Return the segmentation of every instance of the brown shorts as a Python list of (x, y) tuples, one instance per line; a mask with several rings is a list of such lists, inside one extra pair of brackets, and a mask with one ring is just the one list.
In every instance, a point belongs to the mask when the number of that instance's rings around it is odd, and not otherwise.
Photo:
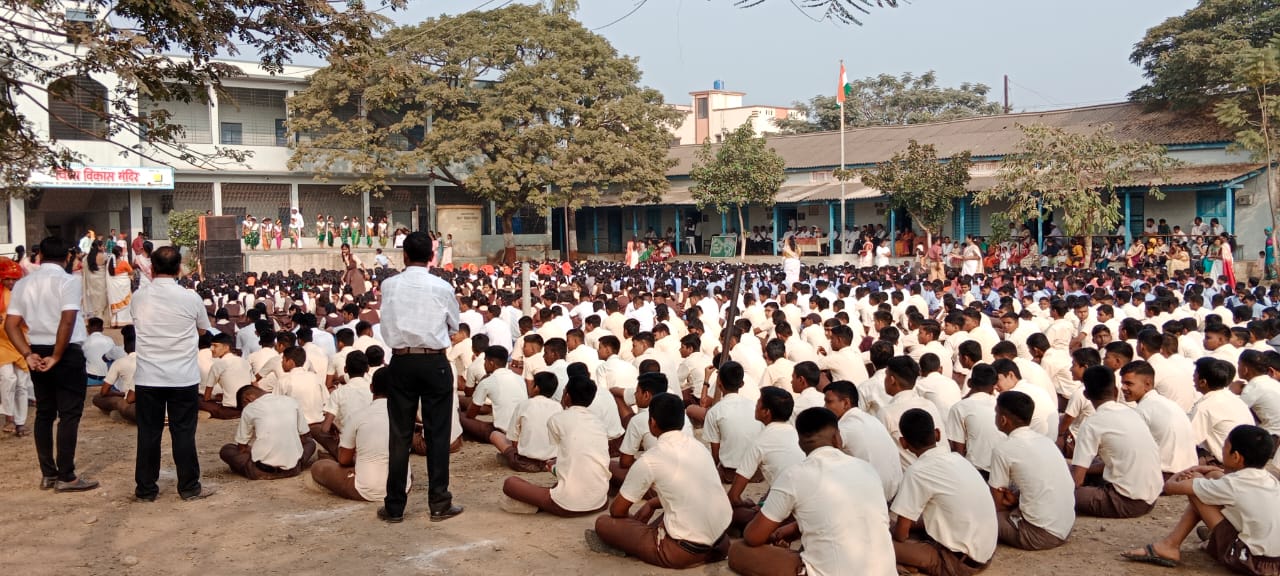
[(1024, 519), (1019, 511), (1002, 510), (998, 512), (998, 527), (999, 541), (1003, 544), (1025, 550), (1045, 550), (1055, 548), (1065, 543), (1065, 539), (1056, 536), (1044, 529), (1034, 525)]
[(1280, 558), (1253, 555), (1244, 542), (1240, 541), (1238, 530), (1228, 521), (1223, 519), (1212, 531), (1206, 545), (1206, 551), (1215, 559), (1234, 572), (1254, 576), (1280, 576)]
[(1132, 499), (1120, 494), (1112, 484), (1105, 484), (1101, 486), (1082, 486), (1075, 489), (1076, 512), (1083, 515), (1106, 518), (1133, 518), (1145, 515), (1154, 508), (1154, 502), (1149, 503), (1141, 500)]
[(546, 461), (528, 458), (518, 454), (516, 447), (511, 446), (500, 455), (508, 467), (517, 472), (534, 473), (541, 472), (546, 470)]
[(989, 564), (978, 562), (965, 554), (958, 553), (931, 539), (893, 542), (898, 563), (919, 569), (922, 573), (932, 576), (969, 576), (985, 570)]

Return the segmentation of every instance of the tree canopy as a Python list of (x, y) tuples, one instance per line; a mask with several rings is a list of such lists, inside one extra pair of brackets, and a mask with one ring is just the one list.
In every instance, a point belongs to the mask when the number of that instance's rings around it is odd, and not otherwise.
[(972, 163), (969, 151), (958, 154), (944, 161), (938, 159), (935, 147), (931, 144), (921, 144), (912, 138), (907, 149), (894, 154), (890, 160), (879, 164), (873, 169), (859, 171), (863, 184), (887, 193), (894, 208), (907, 210), (916, 224), (922, 227), (929, 236), (940, 235), (945, 224), (954, 211), (954, 201), (965, 196)]
[[(1001, 105), (988, 99), (990, 88), (982, 83), (963, 83), (958, 87), (939, 86), (933, 70), (919, 76), (909, 73), (898, 76), (883, 74), (849, 82), (852, 90), (846, 94), (844, 111), (846, 127), (859, 127), (913, 124), (999, 114), (1003, 111)], [(802, 118), (791, 117), (774, 122), (785, 133), (801, 133), (838, 130), (841, 110), (834, 95), (819, 94), (804, 102), (795, 102), (794, 106), (806, 115)]]
[(1265, 47), (1280, 30), (1280, 2), (1273, 0), (1201, 0), (1197, 6), (1148, 30), (1144, 38), (1135, 45), (1129, 60), (1142, 68), (1148, 83), (1130, 94), (1130, 99), (1151, 103), (1165, 103), (1180, 107), (1202, 106), (1215, 96), (1231, 92), (1238, 58), (1244, 51)]
[(390, 31), (365, 53), (334, 55), (325, 68), (314, 74), (308, 87), (290, 100), (289, 132), (300, 136), (290, 166), (306, 165), (322, 175), (345, 174), (356, 178), (344, 191), (380, 193), (401, 177), (430, 175), (493, 202), (504, 221), (524, 205), (576, 207), (596, 201), (603, 190), (618, 190), (628, 201), (652, 201), (667, 189), (669, 131), (680, 116), (657, 91), (639, 86), (641, 75), (634, 59), (620, 56), (604, 38), (588, 31), (558, 4), (547, 7), (516, 4), (500, 9), (440, 17)]
[[(251, 55), (267, 71), (278, 71), (297, 54), (326, 56), (360, 48), (387, 20), (358, 2), (315, 0), (232, 0), (151, 2), (136, 0), (91, 0), (69, 4), (31, 0), (0, 0), (0, 85), (8, 89), (0, 92), (0, 193), (23, 195), (31, 171), (67, 165), (82, 159), (59, 141), (37, 130), (29, 112), (88, 116), (96, 128), (77, 135), (76, 139), (109, 141), (124, 155), (138, 155), (163, 164), (178, 160), (199, 166), (240, 161), (247, 155), (241, 150), (195, 150), (182, 143), (183, 126), (170, 123), (165, 111), (139, 111), (137, 104), (140, 95), (156, 101), (208, 102), (211, 90), (229, 100), (221, 90), (223, 80), (243, 74), (237, 66), (212, 61), (219, 56)], [(86, 104), (74, 94), (85, 87), (84, 78), (112, 74), (122, 79), (95, 104)], [(402, 8), (404, 0), (381, 0), (381, 7)], [(190, 58), (171, 58), (168, 54), (186, 54)]]
[(756, 136), (749, 121), (726, 135), (723, 143), (713, 146), (709, 141), (703, 144), (689, 173), (694, 184), (690, 189), (700, 211), (710, 205), (722, 214), (732, 209), (737, 210), (742, 256), (746, 254), (746, 232), (742, 209), (752, 203), (768, 207), (773, 205), (778, 191), (785, 179), (785, 161), (778, 153), (767, 146), (766, 138)]
[[(1003, 158), (999, 171), (1000, 182), (994, 187), (979, 193), (975, 199), (976, 204), (986, 205), (996, 202), (1007, 203), (1007, 208), (999, 214), (999, 224), (1006, 227), (1014, 223), (1036, 218), (1041, 210), (1051, 211), (1062, 210), (1062, 228), (1070, 237), (1084, 236), (1086, 265), (1091, 258), (1093, 234), (1111, 234), (1123, 219), (1122, 204), (1116, 189), (1132, 186), (1138, 181), (1155, 181), (1180, 162), (1168, 156), (1163, 146), (1139, 141), (1120, 141), (1111, 136), (1112, 127), (1107, 125), (1095, 132), (1083, 134), (1067, 132), (1061, 128), (1042, 125), (1018, 125), (1023, 134), (1018, 153)], [(1150, 186), (1147, 193), (1159, 200), (1164, 197), (1157, 187)]]

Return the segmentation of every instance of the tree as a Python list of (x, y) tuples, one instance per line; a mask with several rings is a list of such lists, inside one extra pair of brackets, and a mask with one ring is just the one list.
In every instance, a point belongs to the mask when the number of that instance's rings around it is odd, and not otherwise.
[(306, 165), (325, 177), (335, 173), (351, 174), (356, 180), (342, 189), (350, 194), (366, 191), (379, 195), (399, 178), (429, 175), (494, 203), (507, 231), (511, 230), (511, 218), (521, 207), (534, 206), (545, 211), (561, 205), (572, 209), (597, 201), (602, 190), (617, 190), (630, 202), (654, 201), (669, 187), (664, 172), (672, 165), (667, 156), (670, 132), (680, 117), (655, 90), (639, 86), (641, 74), (634, 59), (619, 56), (606, 39), (587, 30), (568, 13), (572, 3), (556, 2), (550, 8), (517, 4), (495, 10), (438, 17), (417, 25), (393, 29), (364, 53), (335, 55), (290, 102), (289, 130), (300, 137), (289, 166)]
[[(1116, 190), (1142, 181), (1155, 182), (1179, 162), (1167, 155), (1164, 146), (1138, 141), (1119, 141), (1109, 136), (1112, 126), (1106, 125), (1096, 132), (1085, 134), (1070, 133), (1060, 128), (1042, 125), (1019, 126), (1023, 133), (1018, 152), (1003, 158), (999, 171), (999, 184), (978, 194), (974, 202), (981, 205), (1005, 201), (1008, 205), (1001, 220), (1006, 224), (1036, 218), (1042, 210), (1063, 212), (1063, 230), (1070, 236), (1085, 236), (1085, 265), (1092, 261), (1092, 234), (1113, 232), (1122, 219), (1122, 205)], [(1155, 185), (1147, 190), (1153, 198), (1162, 199), (1163, 195)]]
[(887, 193), (894, 208), (907, 210), (914, 222), (925, 230), (928, 244), (932, 244), (933, 235), (942, 233), (943, 227), (954, 211), (954, 200), (964, 197), (970, 177), (971, 159), (968, 151), (957, 154), (943, 162), (938, 159), (935, 147), (931, 144), (922, 145), (912, 138), (906, 150), (896, 153), (889, 161), (881, 163), (872, 169), (859, 171), (863, 184)]
[[(326, 56), (362, 46), (387, 19), (366, 9), (362, 1), (332, 2), (325, 0), (228, 0), (163, 2), (92, 0), (71, 4), (33, 0), (0, 0), (0, 133), (0, 194), (24, 196), (30, 172), (64, 166), (84, 159), (37, 127), (28, 112), (35, 109), (59, 122), (65, 114), (91, 118), (94, 129), (81, 131), (76, 139), (104, 140), (126, 155), (136, 155), (164, 165), (176, 160), (203, 167), (243, 161), (246, 151), (219, 148), (212, 152), (193, 150), (181, 142), (183, 126), (171, 123), (168, 112), (139, 110), (138, 100), (142, 95), (156, 101), (209, 102), (211, 90), (228, 100), (222, 89), (223, 80), (244, 74), (238, 67), (212, 58), (250, 53), (267, 71), (277, 72), (297, 54)], [(88, 87), (87, 76), (114, 73), (122, 82), (102, 93), (94, 92), (96, 103), (75, 96)], [(405, 0), (381, 0), (382, 8), (402, 8)], [(188, 58), (171, 58), (168, 54), (186, 54)]]
[[(822, 10), (822, 19), (845, 24), (863, 25), (859, 14), (871, 14), (869, 7), (898, 7), (899, 0), (844, 0), (804, 0), (799, 4), (792, 4), (803, 13), (806, 8), (817, 8)], [(762, 4), (767, 0), (735, 0), (735, 5), (741, 8), (751, 8)]]
[(1242, 52), (1267, 46), (1275, 34), (1280, 33), (1280, 4), (1274, 0), (1201, 0), (1199, 4), (1182, 15), (1173, 17), (1148, 30), (1144, 38), (1136, 44), (1129, 60), (1143, 69), (1149, 83), (1129, 94), (1132, 100), (1156, 104), (1171, 104), (1178, 107), (1200, 107), (1218, 95), (1231, 93), (1235, 84), (1237, 61)]
[(197, 210), (172, 211), (168, 216), (169, 238), (172, 245), (180, 250), (185, 249), (187, 253), (185, 260), (188, 264), (189, 268), (193, 270), (197, 269), (200, 261), (199, 244), (199, 233), (200, 225), (199, 220), (203, 213)]
[(1280, 59), (1280, 36), (1276, 36), (1264, 47), (1246, 49), (1237, 54), (1231, 88), (1232, 96), (1221, 99), (1215, 107), (1215, 114), (1220, 123), (1235, 131), (1236, 145), (1252, 153), (1254, 159), (1266, 163), (1268, 167), (1266, 174), (1273, 234), (1280, 234), (1277, 225), (1277, 209), (1280, 205), (1280, 181), (1275, 176), (1272, 168), (1280, 157), (1277, 145), (1280, 140)]
[(744, 205), (759, 204), (767, 208), (774, 205), (776, 194), (785, 179), (785, 162), (778, 153), (767, 146), (765, 137), (756, 137), (751, 125), (748, 121), (727, 135), (721, 145), (713, 146), (708, 140), (699, 151), (689, 174), (694, 183), (690, 190), (700, 211), (710, 205), (723, 214), (733, 207), (737, 211), (742, 255), (745, 259), (747, 249), (745, 223), (742, 211)]
[[(919, 77), (907, 72), (897, 77), (885, 73), (850, 82), (851, 90), (847, 92), (844, 110), (846, 127), (903, 125), (1000, 114), (1002, 110), (1001, 104), (987, 100), (991, 88), (981, 83), (963, 83), (958, 87), (938, 86), (935, 72), (929, 71)], [(804, 117), (775, 120), (775, 124), (785, 133), (801, 133), (838, 130), (841, 110), (834, 95), (819, 94), (813, 97), (807, 102), (795, 102), (794, 106), (804, 113)]]

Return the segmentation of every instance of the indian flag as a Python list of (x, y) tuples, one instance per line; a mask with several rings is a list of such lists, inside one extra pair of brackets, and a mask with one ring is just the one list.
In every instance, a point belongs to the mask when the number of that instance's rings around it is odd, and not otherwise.
[(848, 82), (846, 71), (843, 61), (841, 61), (840, 70), (839, 83), (837, 95), (837, 104), (842, 107), (846, 98), (846, 94), (851, 91), (851, 87)]

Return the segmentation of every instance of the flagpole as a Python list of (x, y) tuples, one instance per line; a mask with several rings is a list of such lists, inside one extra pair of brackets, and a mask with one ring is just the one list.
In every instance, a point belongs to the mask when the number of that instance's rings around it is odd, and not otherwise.
[[(845, 163), (845, 139), (844, 135), (845, 127), (845, 116), (844, 105), (842, 102), (839, 106), (840, 155), (840, 168), (842, 177), (840, 181), (841, 218), (839, 226), (843, 229), (847, 228), (846, 211), (846, 191), (845, 187), (846, 181), (844, 177)], [(840, 64), (842, 72), (844, 71), (844, 66), (842, 58)], [(844, 85), (838, 87), (842, 94), (844, 90)], [(838, 231), (832, 230), (833, 235)]]

